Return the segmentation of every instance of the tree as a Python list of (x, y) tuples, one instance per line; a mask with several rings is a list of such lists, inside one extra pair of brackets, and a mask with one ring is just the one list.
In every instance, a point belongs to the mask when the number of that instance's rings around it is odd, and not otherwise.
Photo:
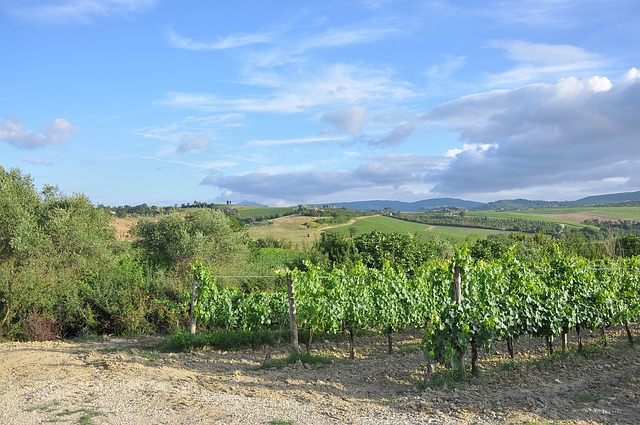
[(40, 196), (34, 186), (31, 177), (23, 174), (17, 169), (6, 170), (0, 165), (0, 260), (23, 254), (25, 255), (35, 246), (44, 243), (42, 234), (38, 226), (37, 214), (40, 203)]
[(358, 257), (357, 251), (352, 238), (338, 233), (326, 232), (321, 233), (321, 239), (315, 243), (315, 249), (326, 256), (331, 266), (348, 265), (354, 264)]
[(200, 259), (204, 264), (220, 268), (232, 262), (233, 259), (248, 254), (248, 239), (243, 227), (239, 226), (237, 220), (227, 217), (222, 211), (206, 208), (198, 208), (190, 211), (185, 215), (175, 212), (162, 217), (157, 220), (143, 219), (133, 227), (132, 232), (137, 239), (134, 246), (143, 250), (144, 256), (151, 264), (174, 271), (180, 276), (187, 277), (190, 273), (190, 264), (196, 259)]

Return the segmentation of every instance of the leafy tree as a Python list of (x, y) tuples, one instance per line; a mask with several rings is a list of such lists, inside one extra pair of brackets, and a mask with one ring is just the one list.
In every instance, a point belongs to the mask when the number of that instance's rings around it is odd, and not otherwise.
[(5, 259), (17, 256), (26, 256), (33, 248), (46, 242), (44, 236), (38, 226), (37, 214), (40, 203), (40, 196), (34, 186), (31, 177), (23, 174), (17, 169), (6, 170), (0, 166), (0, 224), (0, 257)]
[(359, 257), (353, 239), (348, 236), (336, 233), (331, 233), (323, 232), (321, 235), (321, 239), (315, 243), (315, 249), (324, 255), (325, 255), (332, 267), (340, 265), (350, 265), (355, 263)]
[(137, 239), (134, 243), (135, 247), (142, 249), (144, 256), (152, 265), (171, 270), (186, 279), (190, 272), (190, 264), (194, 259), (198, 258), (204, 263), (221, 269), (232, 263), (234, 259), (238, 259), (248, 254), (248, 238), (236, 220), (228, 217), (221, 211), (207, 208), (198, 208), (190, 211), (184, 215), (176, 212), (163, 216), (156, 220), (144, 219), (138, 222), (132, 229), (132, 233)]

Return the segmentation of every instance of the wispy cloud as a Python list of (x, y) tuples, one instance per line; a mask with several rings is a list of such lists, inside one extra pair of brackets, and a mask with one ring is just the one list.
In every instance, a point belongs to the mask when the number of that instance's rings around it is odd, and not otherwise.
[(176, 149), (176, 153), (181, 154), (185, 154), (193, 152), (199, 152), (197, 153), (207, 152), (209, 149), (209, 139), (205, 136), (194, 134), (183, 134)]
[(0, 141), (4, 141), (20, 149), (34, 149), (45, 146), (58, 144), (74, 135), (79, 129), (66, 120), (59, 118), (42, 126), (41, 132), (37, 132), (32, 130), (23, 130), (21, 121), (14, 119), (6, 121), (0, 120)]
[(49, 166), (53, 165), (53, 161), (39, 158), (29, 157), (22, 157), (21, 160), (28, 163), (35, 165), (40, 165)]
[[(136, 158), (170, 164), (175, 164), (184, 166), (195, 169), (214, 170), (230, 168), (238, 164), (236, 162), (224, 160), (210, 161), (200, 161), (194, 162), (179, 160), (174, 160), (150, 156), (120, 155), (123, 157)], [(111, 159), (118, 159), (118, 156), (115, 157)]]
[(284, 139), (262, 140), (252, 140), (247, 142), (246, 145), (250, 147), (280, 146), (286, 145), (297, 144), (321, 143), (325, 142), (346, 140), (346, 138), (341, 136), (336, 137), (310, 137), (300, 138)]
[(3, 2), (2, 6), (9, 14), (18, 17), (50, 24), (80, 23), (85, 24), (91, 23), (95, 17), (123, 16), (129, 18), (133, 15), (147, 11), (155, 5), (156, 0), (49, 0), (36, 5), (32, 5), (15, 2)]
[(303, 39), (293, 46), (294, 50), (298, 53), (302, 53), (308, 50), (321, 48), (340, 47), (352, 45), (370, 43), (378, 40), (390, 34), (400, 32), (392, 28), (375, 28), (367, 27), (365, 28), (343, 28), (331, 29), (326, 31)]
[(599, 55), (589, 52), (584, 49), (570, 45), (564, 45), (540, 43), (533, 43), (520, 40), (494, 40), (488, 44), (492, 47), (505, 50), (510, 58), (516, 61), (520, 62), (544, 64), (565, 64), (569, 63), (576, 64), (589, 64), (603, 60)]
[(370, 27), (336, 28), (313, 34), (298, 34), (286, 36), (287, 42), (276, 43), (272, 48), (249, 54), (247, 68), (251, 69), (262, 68), (274, 68), (304, 62), (304, 57), (313, 50), (333, 48), (343, 48), (356, 45), (371, 43), (393, 34), (401, 32), (393, 27)]
[(196, 41), (178, 34), (173, 29), (169, 29), (166, 33), (171, 44), (175, 47), (188, 50), (203, 51), (221, 50), (235, 48), (260, 43), (270, 43), (274, 38), (273, 34), (267, 33), (243, 34), (236, 34), (212, 41)]
[(374, 70), (346, 64), (333, 64), (302, 75), (290, 76), (288, 87), (277, 88), (270, 94), (259, 96), (239, 98), (228, 98), (206, 93), (191, 93), (179, 92), (169, 93), (167, 98), (159, 103), (172, 107), (213, 112), (228, 111), (239, 112), (263, 112), (292, 113), (305, 111), (320, 106), (332, 106), (351, 105), (361, 102), (388, 102), (406, 99), (414, 96), (413, 87), (408, 83), (395, 79), (392, 70)]
[(531, 81), (543, 81), (549, 77), (557, 79), (568, 74), (579, 72), (588, 73), (596, 72), (607, 65), (607, 60), (600, 55), (572, 45), (556, 45), (541, 43), (533, 43), (520, 40), (495, 40), (489, 43), (490, 47), (504, 50), (509, 58), (518, 64), (513, 68), (490, 77), (488, 82), (488, 86), (496, 86), (523, 83)]
[(216, 129), (241, 126), (244, 118), (242, 114), (234, 113), (228, 113), (226, 114), (220, 114), (201, 116), (188, 116), (178, 121), (170, 122), (165, 124), (146, 127), (135, 130), (135, 133), (146, 138), (152, 138), (177, 143), (186, 134), (200, 134), (212, 139), (216, 139)]
[(339, 130), (348, 134), (355, 135), (360, 133), (364, 125), (367, 118), (368, 112), (366, 108), (357, 106), (351, 106), (343, 109), (331, 111), (326, 113), (321, 116), (321, 121), (330, 123), (339, 129)]
[(576, 11), (585, 6), (583, 1), (575, 0), (521, 0), (517, 2), (506, 0), (495, 0), (486, 4), (482, 4), (477, 13), (506, 25), (523, 25), (531, 27), (555, 27), (562, 26), (564, 27), (576, 25), (577, 22)]

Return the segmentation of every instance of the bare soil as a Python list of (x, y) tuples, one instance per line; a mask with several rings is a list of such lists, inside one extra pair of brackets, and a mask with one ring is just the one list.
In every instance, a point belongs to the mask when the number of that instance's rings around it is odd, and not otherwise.
[[(0, 343), (0, 424), (32, 424), (58, 422), (85, 424), (193, 424), (204, 423), (249, 424), (519, 424), (527, 423), (618, 424), (640, 424), (640, 347), (627, 345), (623, 331), (609, 333), (609, 347), (548, 358), (541, 339), (516, 340), (516, 362), (507, 360), (505, 347), (498, 346), (481, 358), (482, 375), (466, 382), (444, 379), (450, 374), (438, 369), (428, 385), (424, 385), (424, 365), (419, 333), (397, 335), (395, 355), (386, 354), (386, 340), (382, 335), (357, 338), (357, 359), (349, 361), (346, 341), (318, 343), (313, 351), (334, 359), (331, 365), (296, 364), (280, 368), (260, 368), (268, 356), (273, 359), (287, 355), (287, 346), (251, 350), (223, 351), (204, 349), (186, 353), (166, 353), (157, 350), (160, 338), (111, 339), (89, 342), (51, 342)], [(598, 334), (594, 334), (589, 342), (595, 345)], [(569, 345), (575, 350), (575, 339)]]
[(113, 226), (116, 231), (116, 237), (120, 240), (127, 241), (131, 240), (129, 232), (131, 228), (135, 223), (135, 220), (127, 218), (113, 218)]
[(618, 222), (622, 219), (614, 217), (585, 212), (579, 213), (550, 214), (547, 216), (561, 220), (569, 221), (578, 223), (582, 223), (587, 220), (594, 220)]

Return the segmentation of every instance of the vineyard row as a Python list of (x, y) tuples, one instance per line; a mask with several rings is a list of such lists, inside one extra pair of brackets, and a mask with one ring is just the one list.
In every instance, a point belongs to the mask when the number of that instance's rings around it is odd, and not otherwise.
[[(296, 269), (286, 274), (293, 287), (298, 327), (311, 335), (315, 332), (349, 332), (353, 357), (353, 333), (360, 330), (377, 330), (388, 334), (390, 350), (392, 333), (411, 327), (423, 328), (425, 354), (428, 365), (438, 362), (455, 368), (459, 367), (468, 346), (472, 349), (472, 363), (474, 367), (478, 352), (496, 342), (507, 341), (512, 356), (513, 339), (525, 336), (546, 337), (548, 341), (574, 330), (580, 335), (581, 330), (596, 330), (635, 322), (640, 315), (640, 263), (637, 258), (594, 261), (564, 256), (557, 253), (543, 263), (528, 264), (507, 253), (502, 259), (494, 261), (473, 261), (466, 251), (460, 250), (451, 261), (434, 261), (409, 274), (386, 265), (380, 269), (368, 268), (360, 264), (349, 268), (336, 268), (329, 272), (311, 266), (305, 271)], [(288, 327), (290, 322), (288, 295), (286, 290), (269, 293), (240, 293), (232, 289), (218, 290), (209, 270), (198, 264), (194, 269), (199, 288), (193, 316), (199, 321), (217, 328), (255, 330), (263, 328)], [(453, 284), (457, 277), (461, 284), (457, 297)]]

